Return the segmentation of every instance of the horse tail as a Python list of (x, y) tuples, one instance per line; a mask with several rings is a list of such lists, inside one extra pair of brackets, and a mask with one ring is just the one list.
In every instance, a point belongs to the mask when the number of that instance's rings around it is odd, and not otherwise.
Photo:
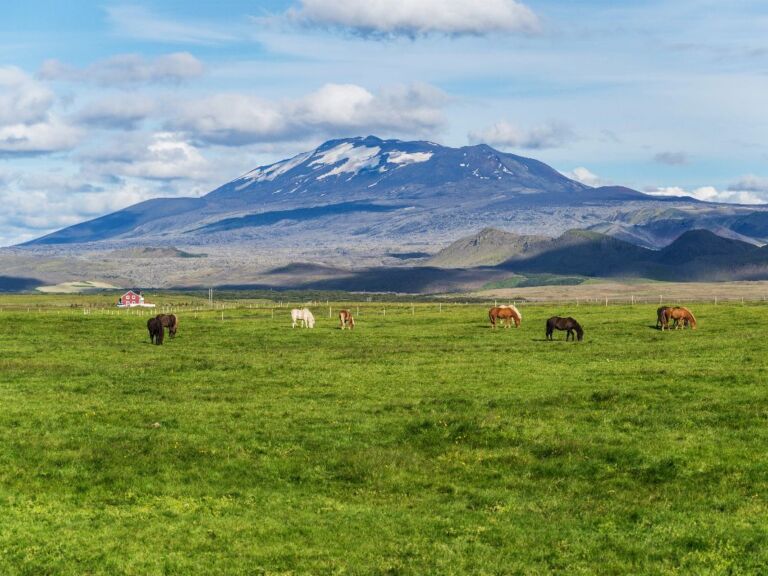
[(489, 319), (491, 323), (492, 327), (495, 326), (495, 316), (494, 314), (495, 308), (491, 308), (488, 313)]

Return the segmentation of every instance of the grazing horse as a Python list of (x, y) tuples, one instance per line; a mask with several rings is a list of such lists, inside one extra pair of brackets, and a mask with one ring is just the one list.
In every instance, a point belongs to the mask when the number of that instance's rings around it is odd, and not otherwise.
[(662, 306), (657, 309), (657, 320), (656, 327), (661, 329), (662, 331), (669, 328), (668, 324), (670, 311), (672, 310), (672, 307), (666, 306)]
[(167, 327), (169, 335), (172, 339), (175, 337), (178, 327), (178, 319), (175, 315), (171, 314), (160, 314), (155, 317), (161, 322), (163, 327)]
[(549, 341), (553, 339), (553, 333), (554, 329), (561, 330), (566, 330), (566, 342), (571, 338), (578, 339), (580, 342), (583, 338), (583, 329), (577, 321), (571, 317), (564, 318), (556, 316), (548, 319), (546, 323), (546, 337)]
[(691, 329), (696, 329), (696, 320), (692, 312), (688, 309), (684, 307), (673, 307), (667, 314), (669, 319), (674, 320), (675, 328), (680, 330), (686, 326), (690, 326)]
[(149, 333), (150, 339), (152, 343), (158, 345), (162, 345), (164, 336), (164, 329), (162, 324), (160, 320), (156, 318), (150, 318), (147, 322), (147, 326)]
[(292, 328), (295, 328), (298, 323), (301, 323), (302, 327), (309, 328), (314, 328), (315, 323), (315, 319), (313, 315), (310, 310), (306, 308), (300, 309), (292, 309), (291, 312), (292, 324)]
[(345, 328), (354, 329), (355, 325), (354, 319), (351, 313), (348, 310), (344, 309), (339, 311), (340, 329), (344, 330)]
[(519, 327), (521, 322), (522, 316), (519, 310), (513, 305), (504, 305), (491, 308), (488, 313), (492, 328), (495, 329), (498, 320), (503, 326), (505, 322), (507, 327), (511, 327), (511, 321), (514, 321), (515, 327)]

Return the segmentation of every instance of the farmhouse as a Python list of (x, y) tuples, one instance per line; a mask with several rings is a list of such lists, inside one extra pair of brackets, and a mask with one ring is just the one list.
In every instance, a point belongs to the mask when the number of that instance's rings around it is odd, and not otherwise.
[(145, 302), (140, 290), (136, 289), (132, 289), (123, 294), (118, 300), (117, 307), (155, 307), (155, 304), (147, 303)]

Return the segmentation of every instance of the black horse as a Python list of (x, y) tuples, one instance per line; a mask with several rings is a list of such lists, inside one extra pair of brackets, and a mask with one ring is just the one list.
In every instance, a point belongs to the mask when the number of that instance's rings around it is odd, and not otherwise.
[(164, 337), (164, 328), (162, 323), (160, 319), (156, 318), (150, 318), (147, 322), (147, 328), (149, 332), (150, 339), (152, 343), (158, 345), (162, 345)]
[(548, 319), (546, 323), (546, 338), (551, 341), (554, 329), (561, 330), (566, 330), (566, 342), (570, 338), (578, 339), (580, 342), (583, 338), (583, 329), (577, 321), (571, 317), (564, 318), (556, 316)]

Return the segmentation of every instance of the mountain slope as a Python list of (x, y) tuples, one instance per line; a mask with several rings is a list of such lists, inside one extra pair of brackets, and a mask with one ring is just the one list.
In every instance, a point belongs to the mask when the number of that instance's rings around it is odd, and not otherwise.
[[(619, 186), (593, 188), (570, 179), (540, 161), (498, 151), (486, 145), (451, 148), (424, 141), (384, 140), (370, 136), (327, 141), (316, 149), (270, 165), (259, 167), (199, 198), (155, 199), (64, 229), (27, 243), (31, 247), (61, 248), (73, 252), (147, 246), (175, 246), (198, 252), (222, 248), (243, 250), (272, 266), (291, 262), (277, 253), (288, 253), (292, 259), (353, 266), (392, 265), (389, 253), (434, 251), (488, 226), (511, 231), (523, 236), (556, 236), (570, 229), (593, 229), (642, 246), (661, 248), (688, 230), (704, 227), (722, 236), (759, 243), (768, 236), (768, 212), (763, 208), (710, 204), (684, 198), (659, 198)], [(438, 266), (461, 266), (472, 262), (491, 265), (516, 254), (491, 248), (495, 241), (487, 237), (472, 256), (468, 247), (455, 247), (451, 250), (468, 253), (466, 261), (446, 253), (431, 263)]]
[[(625, 188), (591, 188), (572, 180), (537, 160), (500, 152), (486, 145), (450, 148), (423, 141), (384, 140), (371, 136), (328, 141), (314, 150), (268, 166), (260, 167), (222, 186), (201, 198), (151, 200), (34, 240), (27, 245), (47, 245), (121, 241), (185, 245), (306, 240), (319, 243), (381, 239), (400, 241), (415, 234), (428, 240), (455, 239), (459, 232), (477, 229), (477, 223), (508, 222), (512, 219), (531, 220), (526, 213), (554, 206), (572, 207), (649, 200), (644, 194)], [(341, 228), (346, 232), (342, 237), (335, 231)]]
[(542, 235), (520, 235), (491, 228), (485, 228), (476, 234), (459, 239), (427, 260), (428, 265), (445, 268), (455, 268), (496, 265), (516, 256), (530, 253), (552, 239)]

